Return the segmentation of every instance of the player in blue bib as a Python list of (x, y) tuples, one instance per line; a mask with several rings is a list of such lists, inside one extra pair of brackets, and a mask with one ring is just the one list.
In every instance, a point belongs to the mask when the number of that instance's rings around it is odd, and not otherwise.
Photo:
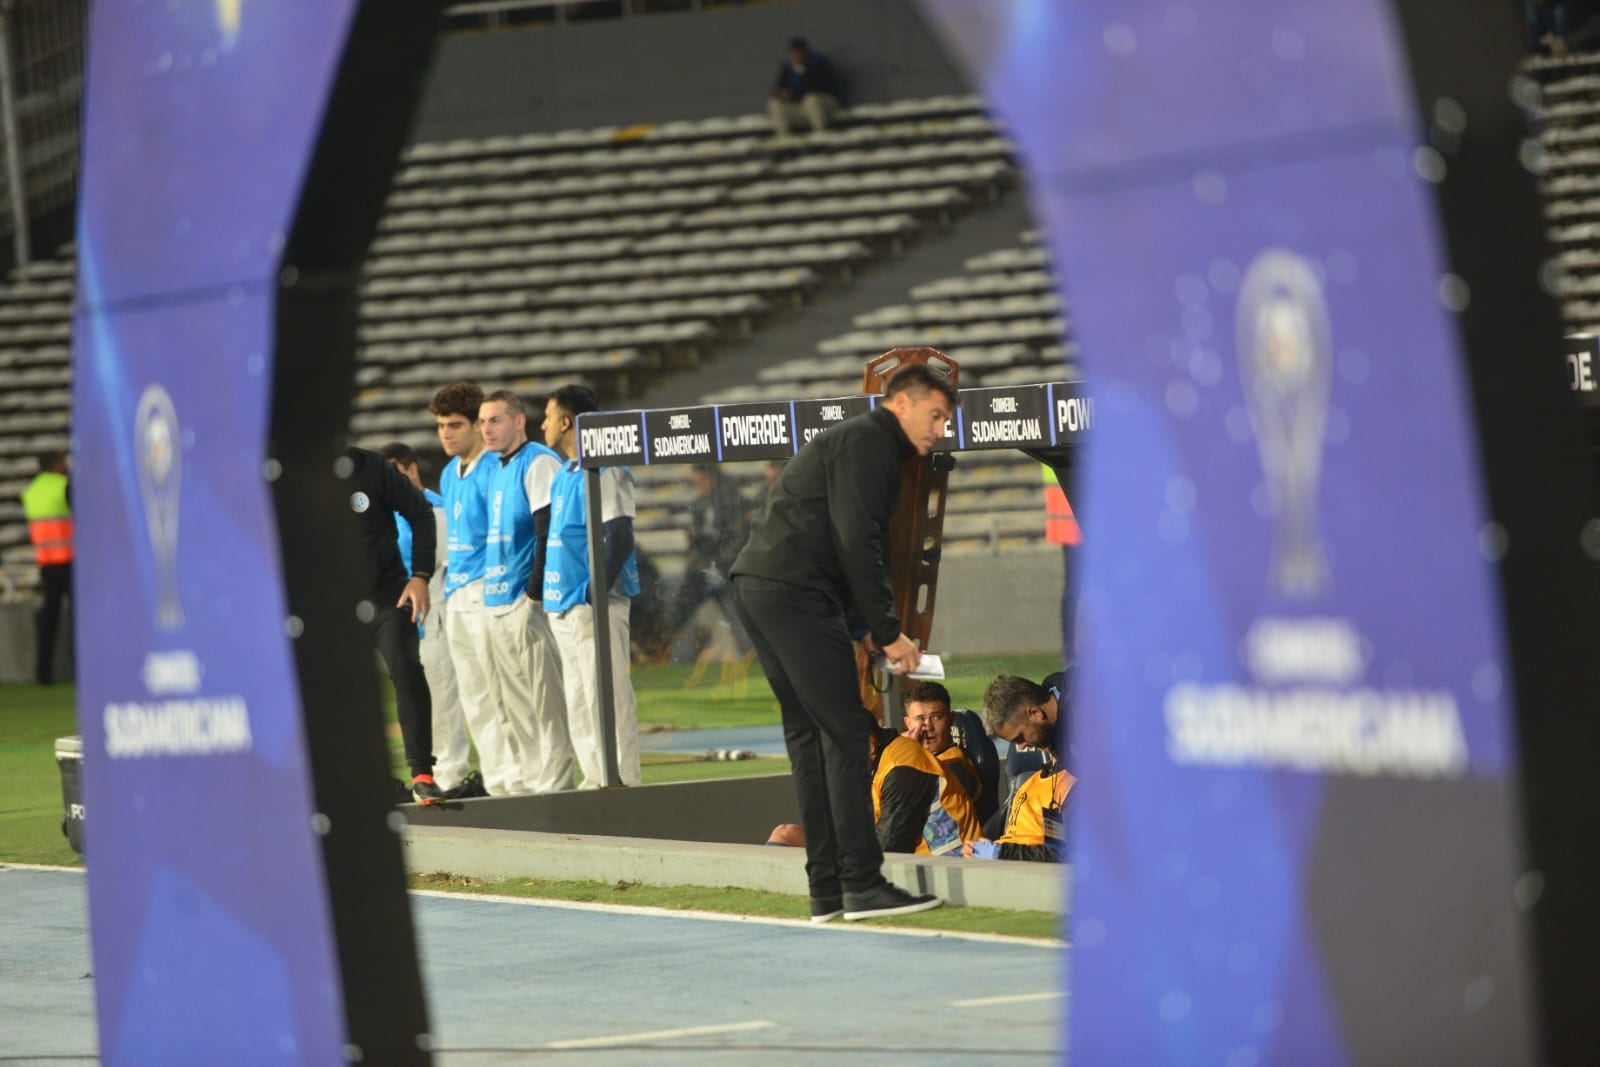
[(574, 755), (569, 736), (559, 653), (540, 599), (550, 513), (551, 486), (562, 464), (553, 450), (527, 438), (525, 405), (516, 393), (502, 389), (489, 395), (480, 407), (479, 426), (487, 451), (485, 462), (489, 467), (484, 594), (494, 686), (500, 694), (504, 722), (513, 740), (522, 782), (529, 791), (544, 793), (573, 787)]
[(439, 390), (430, 405), (447, 462), (440, 478), (447, 532), (447, 571), (444, 590), (450, 620), (446, 636), (467, 728), (478, 752), (484, 783), (490, 795), (506, 795), (529, 791), (514, 753), (494, 675), (489, 645), (489, 618), (484, 605), (488, 515), (487, 486), (499, 457), (486, 453), (476, 425), (484, 395), (477, 385), (456, 382)]
[[(434, 778), (447, 799), (485, 795), (481, 774), (470, 767), (470, 743), (447, 638), (449, 612), (444, 591), (447, 550), (447, 537), (443, 497), (422, 485), (420, 458), (410, 446), (400, 441), (384, 446), (380, 453), (422, 493), (434, 511), (438, 555), (429, 585), (432, 607), (425, 623), (419, 627), (420, 655), (432, 697)], [(401, 551), (409, 569), (414, 536), (408, 523), (397, 514), (396, 519)]]
[(447, 598), (484, 577), (487, 534), (487, 484), (492, 471), (492, 464), (482, 463), (483, 447), (474, 432), (477, 449), (472, 454), (456, 457), (445, 465), (440, 481), (447, 522), (447, 575), (445, 589)]
[[(602, 784), (604, 762), (594, 649), (593, 584), (588, 568), (585, 473), (576, 461), (576, 416), (599, 408), (594, 392), (582, 386), (564, 386), (547, 400), (543, 429), (546, 444), (567, 459), (551, 487), (551, 527), (543, 577), (544, 606), (559, 647), (566, 691), (569, 731), (586, 787)], [(610, 651), (616, 723), (617, 763), (623, 785), (641, 784), (636, 701), (631, 679), (630, 609), (640, 589), (632, 525), (636, 513), (633, 475), (625, 466), (601, 470), (601, 510), (604, 527), (606, 571), (599, 582), (608, 595)]]

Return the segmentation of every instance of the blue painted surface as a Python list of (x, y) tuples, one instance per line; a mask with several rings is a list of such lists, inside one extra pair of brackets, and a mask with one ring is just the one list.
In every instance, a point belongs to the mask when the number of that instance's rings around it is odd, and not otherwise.
[[(441, 1067), (495, 1067), (525, 1063), (536, 1053), (539, 1064), (851, 1063), (941, 1065), (1057, 1063), (1060, 999), (957, 1008), (954, 1000), (1056, 991), (1063, 950), (1048, 946), (891, 935), (841, 927), (814, 928), (624, 915), (440, 897), (413, 897)], [(83, 877), (81, 873), (0, 869), (0, 944), (0, 979), (9, 991), (0, 1015), (5, 1056), (93, 1056), (95, 1040)], [(762, 1029), (649, 1042), (647, 1047), (549, 1051), (549, 1042), (756, 1021), (774, 1023)]]
[(118, 1064), (156, 1063), (176, 1044), (193, 1063), (343, 1063), (344, 1013), (318, 840), (312, 829), (310, 782), (265, 461), (279, 262), (355, 5), (354, 0), (308, 0), (274, 4), (218, 2), (94, 4), (88, 29), (74, 341), (73, 422), (78, 565), (77, 641), (97, 652), (78, 689), (86, 804), (98, 811), (92, 877), (95, 967), (106, 1061)]
[(752, 751), (761, 756), (783, 756), (787, 755), (780, 724), (704, 730), (682, 730), (645, 734), (640, 737), (641, 748), (648, 751), (681, 753), (704, 752), (713, 749), (732, 749)]

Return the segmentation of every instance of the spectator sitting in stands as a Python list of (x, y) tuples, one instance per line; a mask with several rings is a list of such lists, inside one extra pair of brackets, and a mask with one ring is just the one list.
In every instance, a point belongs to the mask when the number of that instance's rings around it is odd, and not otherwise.
[(1049, 761), (1017, 786), (1008, 805), (1004, 831), (995, 841), (984, 838), (963, 844), (963, 856), (1054, 862), (1064, 860), (1067, 841), (1065, 821), (1076, 778), (1054, 758), (1058, 730), (1066, 729), (1067, 703), (1052, 690), (1019, 677), (1001, 675), (991, 683), (984, 697), (984, 722), (994, 736), (1011, 743), (1022, 742), (1045, 754)]
[(782, 141), (790, 138), (792, 124), (802, 121), (807, 122), (814, 133), (824, 133), (841, 107), (839, 86), (833, 66), (824, 56), (810, 49), (804, 38), (796, 37), (789, 42), (788, 52), (780, 67), (768, 109), (776, 137)]

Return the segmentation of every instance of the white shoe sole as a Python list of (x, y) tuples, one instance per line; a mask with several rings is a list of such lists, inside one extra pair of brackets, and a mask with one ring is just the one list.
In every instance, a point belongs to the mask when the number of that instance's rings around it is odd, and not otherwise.
[(889, 908), (860, 911), (844, 911), (843, 918), (847, 921), (857, 921), (870, 918), (885, 917), (923, 912), (939, 908), (945, 902), (940, 898), (936, 897), (930, 900)]
[(842, 908), (823, 915), (812, 915), (810, 921), (817, 924), (829, 922), (845, 914)]

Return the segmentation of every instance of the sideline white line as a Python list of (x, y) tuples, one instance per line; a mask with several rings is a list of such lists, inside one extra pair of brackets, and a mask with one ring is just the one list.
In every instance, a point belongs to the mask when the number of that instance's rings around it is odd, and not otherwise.
[[(1068, 947), (1061, 939), (1031, 937), (975, 932), (880, 926), (868, 924), (833, 922), (815, 925), (807, 920), (695, 910), (589, 902), (417, 889), (411, 889), (411, 895), (447, 899), (459, 899), (533, 907), (651, 917), (682, 918), (691, 920), (787, 927), (842, 934), (859, 934), (960, 940), (981, 943), (1009, 944), (1056, 949)], [(86, 869), (78, 867), (9, 863), (0, 863), (0, 872), (7, 870), (50, 871), (85, 875)]]
[(679, 918), (695, 920), (798, 928), (823, 932), (951, 939), (987, 943), (1009, 944), (1051, 949), (1066, 948), (1066, 943), (1060, 940), (974, 932), (879, 926), (857, 923), (834, 922), (815, 925), (808, 920), (632, 905), (624, 905), (475, 893), (412, 889), (412, 895), (444, 899), (461, 899), (520, 906), (652, 917)]
[(1058, 999), (1066, 996), (1066, 992), (1058, 991), (999, 996), (949, 1001), (949, 1006), (960, 1008), (970, 1008)]
[(595, 1048), (689, 1037), (757, 1030), (774, 1026), (772, 1021), (750, 1021), (750, 1022), (671, 1029), (600, 1037), (562, 1040), (548, 1043), (547, 1049), (570, 1049)]

